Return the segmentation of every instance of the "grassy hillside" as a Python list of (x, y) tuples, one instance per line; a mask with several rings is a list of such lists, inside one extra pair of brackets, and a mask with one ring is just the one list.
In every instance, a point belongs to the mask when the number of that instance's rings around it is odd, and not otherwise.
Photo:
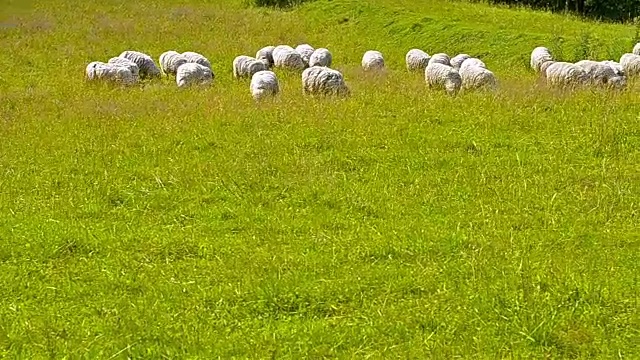
[[(279, 358), (325, 357), (424, 358), (638, 358), (638, 293), (640, 173), (640, 120), (637, 81), (626, 92), (582, 91), (572, 93), (548, 90), (525, 68), (531, 48), (545, 43), (562, 59), (615, 58), (631, 49), (637, 30), (630, 26), (593, 23), (549, 14), (443, 1), (319, 0), (285, 12), (248, 7), (241, 1), (157, 1), (153, 2), (32, 0), (4, 2), (0, 12), (0, 43), (6, 55), (0, 61), (0, 358), (157, 358), (164, 357)], [(238, 54), (252, 54), (263, 45), (303, 42), (332, 49), (335, 67), (343, 71), (354, 95), (343, 100), (305, 98), (301, 96), (299, 74), (279, 72), (282, 95), (258, 105), (249, 97), (248, 82), (231, 78), (231, 61)], [(108, 59), (126, 49), (137, 49), (155, 56), (168, 49), (200, 51), (211, 59), (217, 79), (211, 88), (179, 91), (170, 78), (127, 89), (84, 83), (83, 72), (88, 61)], [(426, 89), (422, 76), (404, 71), (404, 54), (412, 47), (453, 54), (463, 51), (483, 58), (502, 80), (498, 94), (467, 93), (454, 99)], [(375, 47), (384, 53), (390, 69), (383, 75), (364, 74), (358, 69), (362, 52)]]

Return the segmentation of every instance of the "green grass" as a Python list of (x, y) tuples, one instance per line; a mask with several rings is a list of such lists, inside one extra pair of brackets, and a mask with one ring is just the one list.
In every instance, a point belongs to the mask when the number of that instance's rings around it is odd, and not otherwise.
[[(640, 126), (639, 84), (622, 93), (553, 91), (538, 83), (526, 66), (531, 48), (546, 44), (568, 61), (586, 52), (595, 58), (617, 58), (632, 47), (635, 29), (631, 26), (594, 23), (551, 14), (442, 1), (320, 0), (286, 12), (245, 7), (242, 1), (143, 2), (34, 0), (28, 3), (4, 0), (0, 14), (0, 152), (0, 358), (269, 358), (337, 357), (410, 358), (639, 358)], [(353, 93), (345, 100), (303, 98), (298, 74), (279, 73), (283, 94), (269, 102), (254, 104), (246, 82), (231, 79), (231, 61), (238, 54), (252, 54), (263, 45), (302, 42), (330, 48)], [(200, 51), (212, 60), (217, 79), (210, 89), (180, 91), (170, 79), (130, 89), (85, 84), (82, 74), (88, 61), (108, 59), (126, 49), (138, 49), (156, 56), (168, 49)], [(404, 71), (404, 53), (412, 47), (453, 54), (462, 51), (481, 56), (502, 81), (498, 94), (463, 94), (455, 99), (427, 90), (421, 75)], [(360, 56), (369, 48), (382, 50), (390, 67), (385, 75), (369, 76), (359, 70)]]

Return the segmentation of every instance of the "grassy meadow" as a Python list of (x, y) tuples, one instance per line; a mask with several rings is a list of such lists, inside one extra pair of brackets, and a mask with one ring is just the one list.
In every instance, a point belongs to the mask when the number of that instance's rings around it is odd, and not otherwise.
[[(640, 80), (621, 93), (593, 90), (570, 92), (547, 89), (527, 68), (531, 49), (546, 44), (562, 60), (617, 59), (637, 42), (638, 29), (630, 25), (598, 23), (549, 13), (440, 0), (318, 0), (287, 11), (249, 7), (243, 0), (122, 1), (0, 0), (0, 207), (0, 358), (124, 359), (129, 358), (514, 358), (636, 359), (640, 357), (639, 277), (640, 245)], [(252, 55), (264, 45), (307, 43), (330, 49), (353, 94), (345, 100), (302, 97), (299, 74), (278, 71), (282, 94), (257, 105), (249, 94), (249, 82), (232, 80), (231, 61), (239, 54)], [(212, 61), (216, 79), (210, 88), (179, 90), (171, 78), (127, 88), (85, 83), (84, 68), (91, 61), (104, 61), (128, 49), (142, 50), (156, 58), (167, 49), (200, 51)], [(405, 72), (404, 54), (415, 46), (429, 52), (466, 53), (481, 57), (501, 81), (496, 94), (464, 93), (455, 98), (427, 90), (422, 75)], [(373, 76), (360, 71), (360, 58), (368, 48), (383, 51), (389, 69)]]

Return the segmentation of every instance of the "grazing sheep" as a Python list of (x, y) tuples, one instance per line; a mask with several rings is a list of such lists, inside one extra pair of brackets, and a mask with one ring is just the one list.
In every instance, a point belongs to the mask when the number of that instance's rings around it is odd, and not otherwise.
[(253, 74), (250, 85), (250, 89), (252, 96), (255, 100), (260, 100), (265, 97), (269, 96), (273, 96), (279, 93), (279, 84), (275, 73), (267, 70), (262, 70), (264, 71), (259, 71)]
[(135, 63), (139, 68), (139, 74), (141, 78), (151, 78), (160, 77), (161, 73), (160, 69), (156, 65), (153, 60), (149, 55), (136, 51), (125, 51), (119, 55), (119, 57), (127, 59)]
[(469, 58), (465, 60), (461, 63), (459, 71), (467, 67), (472, 67), (487, 68), (484, 62), (479, 59), (475, 58)]
[(636, 55), (640, 55), (640, 42), (638, 43), (634, 46), (632, 53)]
[(621, 76), (625, 76), (624, 70), (621, 64), (618, 62), (610, 60), (600, 62), (606, 65), (611, 67), (614, 71), (616, 75)]
[(207, 85), (211, 83), (214, 79), (214, 75), (210, 68), (200, 64), (196, 63), (186, 63), (178, 67), (176, 74), (176, 82), (179, 87), (187, 87), (193, 85)]
[(235, 58), (233, 62), (233, 76), (236, 78), (252, 77), (256, 73), (260, 71), (268, 70), (267, 64), (265, 60), (258, 60), (254, 58), (247, 56), (242, 55)]
[(462, 88), (466, 90), (475, 90), (479, 89), (494, 90), (497, 88), (497, 81), (494, 73), (487, 69), (483, 67), (475, 66), (464, 66), (460, 69), (459, 73), (462, 80)]
[(291, 70), (303, 70), (306, 66), (302, 58), (299, 53), (292, 48), (285, 45), (281, 45), (274, 48), (273, 53), (274, 66)]
[[(548, 84), (553, 86), (572, 87), (588, 84), (589, 80), (587, 73), (580, 67), (574, 64), (565, 62), (555, 62), (547, 61), (542, 68), (544, 68), (547, 81)], [(550, 63), (549, 65), (545, 64)]]
[(378, 51), (371, 50), (364, 53), (362, 60), (362, 66), (365, 71), (374, 70), (380, 70), (384, 69), (385, 65), (384, 59), (382, 53)]
[(443, 89), (450, 95), (454, 95), (458, 93), (462, 84), (462, 80), (460, 74), (451, 66), (439, 63), (430, 63), (425, 70), (425, 80), (430, 89), (434, 88), (439, 89)]
[(159, 60), (160, 67), (163, 73), (167, 75), (175, 75), (177, 71), (178, 67), (188, 62), (183, 55), (175, 51), (170, 51), (164, 52), (164, 53), (160, 55)]
[(618, 87), (622, 85), (626, 85), (626, 81), (622, 81), (618, 79), (620, 76), (616, 74), (613, 67), (607, 64), (606, 63), (588, 60), (583, 60), (574, 64), (583, 69), (586, 73), (590, 84), (597, 86)]
[(210, 69), (212, 69), (210, 61), (207, 58), (200, 54), (195, 52), (185, 52), (181, 54), (183, 55), (182, 56), (186, 61), (186, 63), (196, 63), (200, 65), (204, 66)]
[(542, 64), (549, 61), (553, 61), (553, 58), (549, 50), (545, 47), (537, 47), (531, 52), (530, 64), (531, 68), (537, 73), (545, 73), (541, 69)]
[(124, 66), (130, 70), (133, 76), (135, 81), (137, 81), (139, 77), (139, 67), (132, 61), (125, 58), (118, 57), (114, 57), (108, 60), (108, 64), (112, 64), (120, 66)]
[(324, 48), (319, 48), (314, 51), (309, 60), (309, 67), (318, 66), (330, 67), (332, 63), (332, 54), (328, 49)]
[(125, 85), (130, 85), (137, 82), (129, 68), (115, 64), (109, 64), (101, 62), (91, 62), (86, 68), (86, 74), (87, 80), (92, 81), (100, 80), (121, 83)]
[(314, 66), (304, 70), (302, 74), (302, 85), (304, 94), (321, 95), (337, 95), (341, 96), (348, 95), (350, 92), (344, 81), (343, 75), (338, 71), (326, 67)]
[(302, 45), (298, 45), (295, 49), (295, 51), (299, 53), (302, 59), (305, 64), (305, 67), (309, 66), (309, 61), (311, 56), (315, 50), (313, 47), (308, 44), (300, 44)]
[(444, 65), (451, 66), (450, 59), (450, 58), (447, 54), (443, 53), (438, 53), (433, 55), (429, 61), (429, 64), (433, 64), (436, 63)]
[(412, 49), (408, 51), (405, 57), (407, 71), (419, 71), (423, 72), (426, 67), (429, 63), (430, 57), (427, 53), (422, 50), (418, 49)]
[(450, 64), (454, 69), (459, 70), (463, 62), (471, 58), (471, 56), (467, 54), (459, 54), (450, 59)]
[(261, 49), (256, 53), (256, 57), (255, 58), (259, 60), (265, 61), (270, 68), (273, 67), (274, 63), (273, 56), (273, 52), (275, 48), (274, 46), (266, 46)]
[(629, 77), (640, 75), (640, 55), (637, 55), (628, 53), (621, 56), (620, 63), (624, 70), (625, 74)]

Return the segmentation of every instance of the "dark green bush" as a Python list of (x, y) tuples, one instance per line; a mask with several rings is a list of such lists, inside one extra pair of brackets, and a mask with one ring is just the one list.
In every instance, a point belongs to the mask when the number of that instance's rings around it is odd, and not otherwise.
[(304, 2), (311, 1), (309, 0), (253, 0), (254, 5), (262, 7), (271, 7), (284, 8), (293, 6), (298, 5)]
[(518, 5), (529, 6), (533, 8), (544, 9), (548, 9), (552, 11), (568, 11), (590, 17), (618, 21), (628, 21), (632, 20), (640, 15), (640, 0), (486, 0), (487, 2), (497, 4)]

